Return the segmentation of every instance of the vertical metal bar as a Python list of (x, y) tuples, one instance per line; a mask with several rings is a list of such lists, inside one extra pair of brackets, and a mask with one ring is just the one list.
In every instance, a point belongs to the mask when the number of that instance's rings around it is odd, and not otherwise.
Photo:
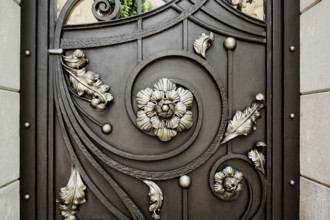
[(188, 217), (188, 189), (184, 189), (186, 188), (182, 189), (183, 201), (183, 216), (182, 220), (186, 220), (190, 219)]
[(48, 198), (47, 191), (48, 184), (47, 181), (47, 170), (48, 164), (47, 158), (48, 154), (47, 137), (47, 120), (48, 116), (47, 111), (48, 95), (47, 91), (48, 91), (48, 43), (48, 5), (49, 1), (42, 0), (38, 0), (37, 15), (38, 15), (37, 26), (37, 58), (36, 69), (37, 73), (36, 82), (37, 83), (36, 90), (36, 110), (37, 116), (36, 120), (37, 126), (37, 141), (36, 145), (37, 147), (36, 151), (37, 159), (37, 175), (36, 173), (37, 181), (37, 219), (47, 219), (47, 202), (52, 200), (52, 198)]
[[(227, 87), (228, 95), (227, 99), (228, 99), (229, 119), (232, 119), (233, 115), (233, 51), (231, 50), (227, 50), (227, 80), (228, 78)], [(232, 151), (232, 147), (233, 145), (232, 141), (228, 141), (230, 142), (227, 142), (227, 154), (230, 154)]]
[[(267, 219), (272, 219), (272, 210), (275, 210), (274, 206), (272, 202), (272, 190), (278, 185), (272, 185), (273, 176), (272, 173), (272, 167), (276, 167), (272, 160), (273, 150), (280, 151), (280, 147), (273, 148), (277, 145), (274, 140), (281, 140), (281, 137), (277, 137), (280, 139), (272, 139), (278, 134), (280, 134), (280, 129), (275, 130), (274, 125), (273, 117), (277, 117), (273, 112), (273, 98), (278, 96), (281, 97), (280, 95), (281, 87), (277, 88), (273, 88), (273, 84), (276, 80), (276, 75), (281, 75), (281, 72), (275, 72), (273, 69), (273, 53), (275, 53), (272, 48), (274, 35), (273, 30), (274, 23), (273, 22), (273, 6), (272, 8), (273, 1), (264, 1), (264, 11), (265, 17), (267, 24), (273, 24), (267, 26), (267, 41), (266, 52), (267, 60), (266, 67), (267, 65), (266, 73), (266, 88), (267, 90), (266, 95), (267, 107), (265, 110), (267, 114), (266, 125), (266, 146), (267, 144), (266, 153), (266, 159), (267, 163), (265, 168), (267, 185), (273, 187), (267, 187), (267, 203), (266, 207)], [(273, 179), (277, 181), (281, 178), (276, 177)], [(274, 19), (278, 20), (282, 18), (279, 16)], [(281, 116), (281, 112), (277, 112), (278, 116)], [(280, 119), (275, 121), (280, 123)], [(277, 183), (280, 187), (281, 182)], [(281, 177), (281, 173), (278, 174), (278, 176)], [(280, 193), (275, 195), (281, 195)], [(282, 169), (274, 168), (280, 170)]]
[[(138, 39), (137, 41), (138, 45), (138, 62), (141, 62), (143, 58), (142, 40), (143, 39)], [(138, 15), (142, 13), (142, 0), (137, 0), (137, 13)], [(142, 18), (139, 18), (137, 22), (138, 28), (138, 30), (141, 30), (142, 28)]]
[[(52, 71), (51, 69), (53, 65), (53, 56), (49, 56), (48, 59), (48, 99), (48, 133), (47, 131), (48, 139), (47, 145), (48, 149), (48, 170), (47, 168), (48, 173), (47, 177), (48, 189), (47, 193), (48, 197), (48, 203), (47, 201), (48, 206), (47, 211), (48, 209), (48, 219), (54, 218), (55, 210), (55, 205), (54, 184), (54, 112), (53, 78)], [(55, 23), (57, 16), (57, 7), (56, 0), (49, 0), (49, 21), (48, 19), (49, 26), (49, 37), (48, 48), (54, 48)]]
[[(36, 0), (29, 1), (22, 1), (21, 6), (21, 45), (20, 90), (20, 171), (20, 175), (21, 215), (20, 213), (21, 219), (27, 219), (36, 220), (36, 188), (35, 184), (36, 178), (36, 165), (35, 156), (36, 152), (35, 148), (36, 144), (35, 134), (36, 124), (36, 103), (35, 101), (36, 93), (35, 89), (36, 65), (36, 7), (37, 9)], [(22, 125), (27, 122), (31, 125), (25, 127)]]
[[(283, 157), (284, 162), (283, 189), (283, 207), (284, 219), (299, 219), (299, 115), (300, 111), (299, 106), (300, 102), (299, 83), (299, 29), (300, 23), (299, 0), (293, 0), (291, 1), (283, 1), (284, 6), (283, 10), (284, 16), (284, 26), (283, 33), (284, 45), (283, 50), (284, 62), (283, 69), (284, 94), (283, 98), (284, 102), (283, 121), (284, 128), (283, 129)], [(292, 113), (296, 115), (293, 120), (288, 116)]]
[(183, 50), (188, 51), (188, 19), (184, 19), (183, 22)]
[(137, 2), (137, 13), (138, 15), (142, 13), (142, 0), (136, 0)]

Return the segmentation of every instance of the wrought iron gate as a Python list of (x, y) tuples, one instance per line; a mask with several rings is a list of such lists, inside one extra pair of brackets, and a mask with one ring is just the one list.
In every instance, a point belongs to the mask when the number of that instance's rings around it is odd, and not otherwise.
[(91, 11), (100, 22), (78, 25), (65, 25), (78, 0), (68, 0), (56, 20), (54, 0), (41, 1), (22, 1), (21, 154), (21, 215), (23, 219), (265, 219), (298, 219), (299, 178), (298, 159), (299, 154), (298, 137), (299, 91), (298, 75), (299, 59), (298, 52), (299, 8), (295, 1), (265, 1), (265, 21), (255, 19), (239, 11), (241, 4), (234, 7), (224, 0), (174, 0), (150, 12), (142, 13), (142, 0), (137, 2), (137, 16), (119, 19), (120, 1), (95, 0)]

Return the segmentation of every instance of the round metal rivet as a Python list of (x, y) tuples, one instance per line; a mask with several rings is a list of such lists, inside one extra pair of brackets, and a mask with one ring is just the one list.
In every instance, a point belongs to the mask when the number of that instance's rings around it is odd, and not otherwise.
[(112, 132), (112, 128), (111, 124), (107, 123), (105, 124), (103, 124), (102, 127), (102, 132), (105, 134), (110, 134)]
[(25, 53), (26, 56), (30, 56), (31, 54), (32, 53), (28, 50), (26, 50)]
[(295, 47), (294, 46), (290, 46), (290, 51), (293, 52), (295, 51)]
[(29, 194), (25, 194), (24, 197), (25, 200), (29, 200), (30, 199), (30, 195)]
[(30, 127), (30, 123), (29, 122), (25, 122), (24, 125), (25, 128), (29, 128)]
[(293, 113), (291, 113), (290, 116), (291, 119), (294, 119), (295, 118), (295, 114)]
[(289, 184), (292, 186), (296, 185), (295, 184), (295, 181), (294, 180), (290, 180)]
[(237, 43), (236, 39), (233, 38), (233, 37), (229, 37), (225, 39), (224, 43), (224, 47), (228, 50), (232, 50), (236, 48)]
[(188, 188), (191, 184), (191, 178), (189, 176), (185, 175), (183, 176), (181, 176), (179, 180), (179, 185), (183, 188)]

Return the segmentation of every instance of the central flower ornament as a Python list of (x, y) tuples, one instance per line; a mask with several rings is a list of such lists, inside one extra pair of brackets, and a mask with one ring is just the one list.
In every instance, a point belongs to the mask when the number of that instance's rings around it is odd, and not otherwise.
[(154, 134), (162, 141), (169, 141), (178, 134), (176, 133), (190, 128), (193, 124), (193, 119), (191, 109), (193, 101), (193, 96), (190, 91), (179, 87), (177, 88), (175, 83), (166, 78), (161, 78), (158, 82), (154, 84), (153, 89), (147, 88), (138, 92), (136, 96), (137, 105), (139, 109), (137, 116), (137, 124), (141, 130), (148, 131), (153, 130)]

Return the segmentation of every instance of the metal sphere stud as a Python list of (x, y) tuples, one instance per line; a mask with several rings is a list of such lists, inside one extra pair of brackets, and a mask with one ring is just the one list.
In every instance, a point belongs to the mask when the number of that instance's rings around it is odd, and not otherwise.
[(103, 124), (102, 127), (102, 132), (105, 134), (110, 134), (112, 132), (112, 128), (111, 124), (107, 123), (105, 124)]
[(189, 176), (185, 175), (183, 176), (181, 176), (179, 180), (179, 185), (183, 188), (185, 189), (190, 187), (191, 183), (191, 178)]
[(234, 50), (236, 47), (237, 43), (236, 39), (232, 37), (229, 37), (225, 39), (224, 43), (224, 47), (228, 50)]

